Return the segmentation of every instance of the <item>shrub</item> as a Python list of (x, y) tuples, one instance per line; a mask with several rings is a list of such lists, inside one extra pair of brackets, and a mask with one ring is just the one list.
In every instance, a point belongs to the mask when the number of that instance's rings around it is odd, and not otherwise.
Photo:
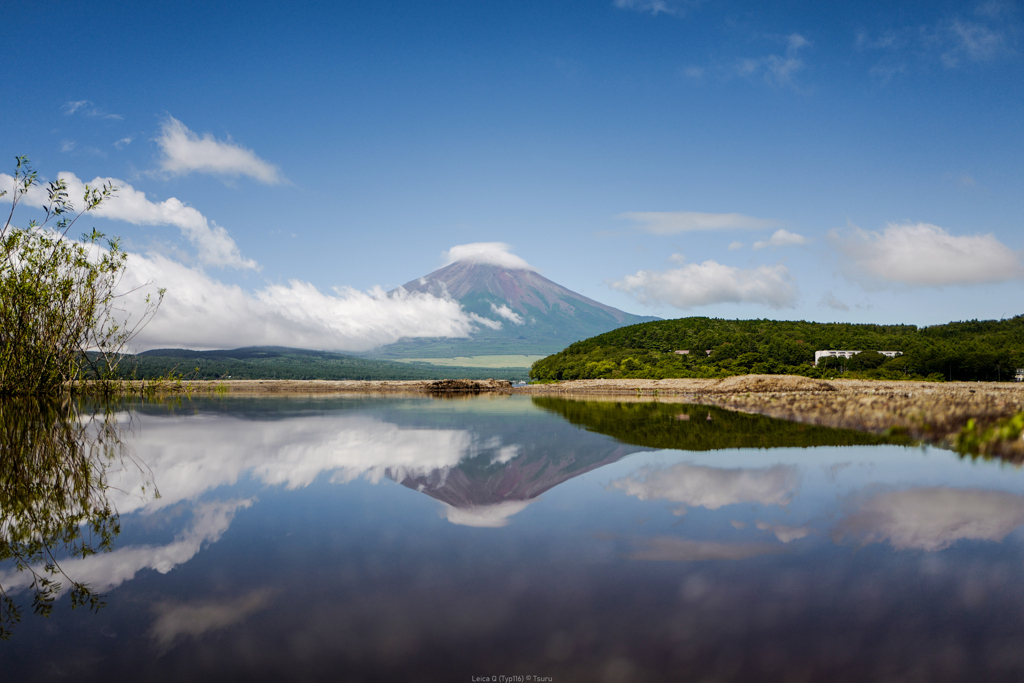
[(128, 315), (116, 306), (121, 295), (115, 293), (128, 257), (117, 242), (94, 229), (76, 242), (66, 236), (78, 219), (114, 196), (117, 188), (107, 184), (101, 188), (85, 187), (82, 208), (76, 212), (69, 199), (66, 184), (61, 179), (48, 184), (44, 221), (31, 221), (25, 229), (14, 226), (12, 222), (19, 201), (39, 182), (26, 157), (17, 157), (10, 213), (0, 232), (0, 394), (44, 394), (60, 392), (72, 380), (87, 375), (101, 379), (112, 378), (123, 347), (155, 312), (164, 293), (161, 289), (155, 301), (146, 296), (146, 312), (134, 327), (128, 327)]

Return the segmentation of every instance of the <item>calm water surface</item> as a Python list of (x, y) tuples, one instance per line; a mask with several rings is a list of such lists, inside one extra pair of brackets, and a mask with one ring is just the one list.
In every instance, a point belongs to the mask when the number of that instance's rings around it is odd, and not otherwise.
[(105, 593), (106, 606), (95, 614), (69, 608), (63, 595), (47, 620), (33, 615), (26, 573), (0, 565), (0, 585), (26, 608), (9, 641), (0, 644), (0, 662), (10, 680), (239, 680), (458, 681), (488, 680), (617, 681), (905, 681), (1020, 680), (1024, 674), (1024, 472), (998, 463), (965, 461), (946, 451), (889, 443), (878, 437), (802, 426), (696, 406), (581, 402), (515, 396), (452, 400), (418, 398), (214, 399), (122, 405), (114, 416), (130, 455), (109, 462), (106, 492), (121, 516), (113, 551), (60, 563), (67, 575)]

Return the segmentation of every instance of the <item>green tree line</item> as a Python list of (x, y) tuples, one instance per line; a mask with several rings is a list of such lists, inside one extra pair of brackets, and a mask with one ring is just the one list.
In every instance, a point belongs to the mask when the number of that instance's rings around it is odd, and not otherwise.
[[(534, 380), (559, 380), (605, 378), (709, 378), (745, 374), (793, 374), (821, 378), (841, 376), (852, 378), (955, 380), (964, 381), (1013, 381), (1015, 368), (1024, 368), (1024, 315), (998, 321), (964, 321), (932, 326), (854, 324), (766, 320), (730, 320), (694, 317), (644, 323), (622, 328), (573, 344), (562, 351), (534, 363), (529, 374)], [(816, 350), (857, 350), (863, 352), (851, 358), (825, 358), (815, 368), (814, 355)], [(901, 355), (890, 359), (878, 351), (900, 351)]]
[(176, 349), (154, 350), (121, 358), (118, 368), (119, 375), (125, 379), (159, 379), (178, 375), (190, 380), (243, 379), (326, 380), (422, 380), (447, 379), (504, 379), (524, 382), (529, 374), (525, 368), (480, 368), (430, 365), (426, 363), (406, 363), (362, 358), (329, 352), (277, 347), (248, 347), (233, 350), (199, 351)]
[(592, 432), (608, 435), (624, 443), (650, 448), (701, 451), (737, 448), (804, 448), (822, 446), (844, 446), (912, 443), (908, 437), (897, 435), (889, 436), (810, 425), (702, 405), (652, 402), (616, 403), (605, 401), (583, 401), (536, 395), (531, 401), (539, 408), (560, 415), (569, 422)]

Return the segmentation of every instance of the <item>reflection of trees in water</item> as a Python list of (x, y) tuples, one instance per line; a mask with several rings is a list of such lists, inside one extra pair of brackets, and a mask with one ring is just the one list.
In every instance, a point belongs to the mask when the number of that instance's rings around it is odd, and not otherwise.
[[(111, 550), (120, 529), (118, 514), (108, 495), (107, 475), (110, 468), (131, 460), (126, 451), (114, 404), (88, 405), (70, 398), (56, 400), (25, 397), (0, 400), (0, 563), (30, 575), (33, 612), (48, 617), (57, 598), (67, 590), (72, 608), (85, 607), (94, 611), (103, 605), (102, 596), (63, 572), (60, 563), (64, 557), (83, 557)], [(0, 638), (9, 638), (13, 626), (21, 619), (21, 607), (0, 585)]]
[(885, 436), (845, 429), (837, 429), (794, 422), (700, 405), (676, 403), (590, 401), (536, 396), (531, 400), (540, 408), (559, 415), (571, 423), (593, 432), (608, 435), (622, 442), (651, 448), (702, 451), (731, 448), (761, 448), (872, 445), (891, 443), (906, 444), (912, 441), (906, 436)]

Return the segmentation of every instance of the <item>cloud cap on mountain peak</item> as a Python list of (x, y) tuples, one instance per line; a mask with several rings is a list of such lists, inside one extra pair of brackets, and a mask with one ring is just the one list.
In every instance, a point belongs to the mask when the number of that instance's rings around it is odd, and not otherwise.
[(511, 269), (537, 270), (522, 258), (510, 252), (511, 246), (501, 242), (480, 242), (454, 246), (444, 253), (446, 266), (458, 262), (464, 262), (493, 265)]

